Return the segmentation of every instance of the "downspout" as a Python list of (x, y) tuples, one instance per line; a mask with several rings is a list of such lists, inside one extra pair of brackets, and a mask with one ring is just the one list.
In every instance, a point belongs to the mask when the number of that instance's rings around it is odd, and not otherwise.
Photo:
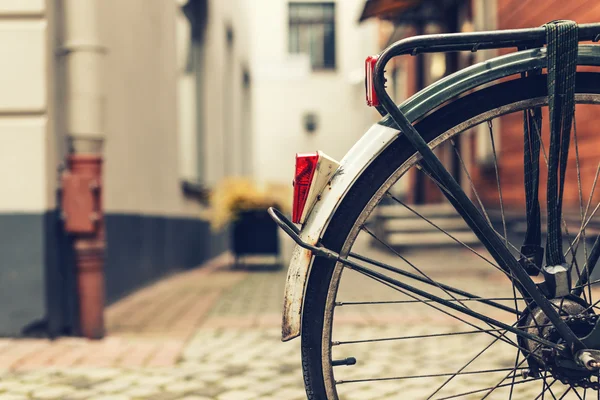
[(105, 245), (103, 211), (101, 202), (103, 147), (104, 137), (102, 113), (104, 98), (101, 88), (101, 65), (105, 50), (99, 41), (98, 16), (99, 0), (62, 0), (63, 24), (64, 33), (59, 53), (64, 59), (66, 74), (65, 124), (69, 150), (66, 161), (67, 168), (62, 177), (62, 189), (61, 204), (65, 230), (71, 236), (73, 241), (79, 303), (80, 330), (82, 335), (91, 339), (98, 339), (104, 337), (104, 265)]

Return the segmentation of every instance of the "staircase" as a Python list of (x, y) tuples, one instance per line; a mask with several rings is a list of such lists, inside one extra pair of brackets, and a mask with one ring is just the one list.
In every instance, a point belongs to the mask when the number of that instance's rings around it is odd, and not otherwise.
[[(387, 205), (379, 205), (375, 211), (374, 229), (378, 237), (394, 248), (405, 247), (431, 247), (461, 245), (445, 233), (400, 204), (389, 204)], [(480, 243), (475, 235), (449, 203), (438, 203), (440, 204), (410, 205), (411, 208), (458, 240), (468, 245), (476, 245)]]

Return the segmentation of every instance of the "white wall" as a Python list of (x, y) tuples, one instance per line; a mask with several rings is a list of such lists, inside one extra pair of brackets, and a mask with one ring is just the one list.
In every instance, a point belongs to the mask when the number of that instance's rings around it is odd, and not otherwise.
[[(251, 37), (253, 45), (252, 68), (254, 72), (253, 101), (255, 109), (253, 127), (255, 138), (252, 149), (255, 175), (259, 180), (290, 183), (292, 179), (295, 153), (320, 150), (339, 160), (374, 121), (376, 113), (366, 106), (364, 90), (364, 61), (367, 56), (377, 52), (376, 24), (369, 21), (359, 25), (358, 20), (365, 0), (341, 0), (336, 2), (336, 71), (311, 72), (308, 57), (288, 54), (288, 1), (248, 0), (251, 25)], [(311, 134), (306, 133), (301, 118), (308, 111), (316, 112), (319, 119), (319, 130)]]
[(29, 0), (11, 1), (0, 1), (0, 114), (0, 184), (2, 191), (0, 198), (0, 212), (42, 212), (54, 206), (54, 192), (55, 163), (52, 136), (52, 117), (49, 111), (48, 95), (50, 91), (48, 76), (52, 73), (53, 65), (49, 57), (53, 52), (51, 41), (49, 37), (49, 21), (47, 7), (44, 0)]
[[(240, 12), (239, 0), (209, 0), (209, 17), (204, 48), (204, 61), (198, 73), (203, 75), (205, 86), (202, 104), (197, 104), (195, 97), (196, 77), (185, 73), (184, 67), (188, 56), (190, 27), (180, 8), (186, 1), (106, 0), (102, 4), (101, 24), (103, 43), (108, 49), (104, 74), (106, 97), (105, 203), (107, 212), (199, 216), (202, 208), (196, 201), (185, 199), (180, 187), (182, 179), (200, 179), (202, 183), (214, 184), (229, 171), (237, 171), (240, 149), (223, 143), (227, 135), (240, 144), (238, 122), (230, 124), (232, 132), (226, 133), (227, 121), (224, 87), (230, 80), (235, 92), (231, 97), (236, 101), (230, 106), (235, 110), (239, 110), (241, 71), (247, 49), (244, 21), (245, 14)], [(226, 28), (229, 24), (233, 28), (235, 36), (231, 57), (232, 66), (228, 75), (225, 67), (226, 53)], [(202, 156), (197, 157), (198, 140), (203, 147)], [(205, 176), (198, 176), (199, 162), (206, 172)], [(198, 138), (199, 123), (204, 135)]]
[[(226, 176), (248, 174), (248, 167), (243, 165), (244, 155), (244, 144), (252, 133), (252, 127), (246, 124), (250, 118), (244, 105), (243, 72), (245, 68), (249, 69), (249, 54), (251, 50), (248, 34), (246, 4), (245, 0), (208, 0), (208, 19), (203, 42), (195, 45), (197, 70), (194, 74), (184, 73), (184, 65), (187, 60), (189, 49), (189, 23), (180, 10), (177, 17), (179, 73), (179, 121), (180, 151), (182, 155), (180, 168), (183, 176), (211, 186)], [(233, 42), (229, 46), (226, 39), (228, 27), (233, 31)], [(196, 85), (199, 85), (200, 98), (196, 99)], [(186, 0), (178, 0), (179, 5), (185, 4)]]

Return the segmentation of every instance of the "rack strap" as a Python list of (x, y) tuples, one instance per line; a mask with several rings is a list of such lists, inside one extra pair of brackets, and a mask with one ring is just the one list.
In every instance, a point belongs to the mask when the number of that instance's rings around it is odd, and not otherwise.
[(548, 233), (546, 248), (546, 265), (553, 266), (565, 264), (565, 260), (562, 247), (562, 208), (565, 178), (570, 140), (571, 127), (575, 110), (575, 101), (574, 97), (578, 44), (578, 31), (577, 24), (572, 21), (561, 20), (549, 23), (545, 25), (547, 37), (548, 81), (547, 79), (550, 122), (550, 140), (547, 193)]

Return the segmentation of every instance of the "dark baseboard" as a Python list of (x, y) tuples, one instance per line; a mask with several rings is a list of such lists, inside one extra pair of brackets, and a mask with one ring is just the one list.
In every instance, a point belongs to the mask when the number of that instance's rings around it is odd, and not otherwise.
[(0, 214), (0, 336), (16, 336), (20, 334), (23, 327), (33, 321), (44, 317), (46, 311), (45, 306), (45, 282), (46, 246), (45, 242), (47, 234), (45, 213), (17, 213), (13, 214)]
[[(57, 212), (53, 210), (42, 213), (0, 214), (0, 336), (56, 336), (77, 334), (77, 293), (71, 244), (68, 236), (64, 234)], [(214, 234), (210, 230), (208, 222), (199, 219), (122, 214), (107, 214), (106, 219), (107, 251), (105, 266), (106, 294), (107, 305), (114, 302), (135, 290), (176, 271), (195, 267), (226, 250), (229, 246), (228, 233)]]
[(193, 268), (228, 249), (227, 235), (212, 233), (208, 222), (201, 219), (123, 214), (108, 214), (106, 217), (107, 255), (105, 271), (106, 282), (107, 304), (112, 303), (130, 293), (134, 290), (155, 281), (161, 277), (179, 270)]

